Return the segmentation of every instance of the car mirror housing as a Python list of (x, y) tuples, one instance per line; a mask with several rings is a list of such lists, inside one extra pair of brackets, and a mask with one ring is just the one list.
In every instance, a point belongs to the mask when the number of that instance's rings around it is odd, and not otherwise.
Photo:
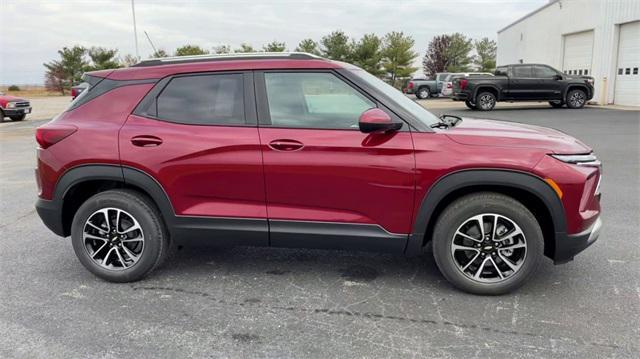
[(362, 113), (359, 119), (359, 127), (360, 131), (364, 133), (383, 132), (396, 131), (402, 128), (402, 122), (394, 122), (389, 115), (385, 112), (378, 108), (372, 108), (367, 110)]

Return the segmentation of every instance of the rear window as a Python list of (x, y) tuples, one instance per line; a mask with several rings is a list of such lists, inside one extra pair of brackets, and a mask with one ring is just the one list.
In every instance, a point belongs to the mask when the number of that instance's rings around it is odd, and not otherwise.
[(515, 66), (513, 69), (513, 77), (530, 78), (532, 77), (532, 67), (530, 66)]
[(172, 79), (157, 98), (157, 118), (178, 123), (202, 125), (245, 125), (243, 74), (216, 74), (214, 75), (199, 75), (179, 77)]

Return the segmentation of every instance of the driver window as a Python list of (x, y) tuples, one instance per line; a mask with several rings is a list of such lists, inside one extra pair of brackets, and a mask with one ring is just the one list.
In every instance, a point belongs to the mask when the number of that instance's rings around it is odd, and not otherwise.
[(534, 69), (534, 76), (537, 78), (544, 78), (548, 79), (550, 78), (554, 78), (557, 74), (555, 71), (545, 66), (535, 66)]
[(360, 115), (367, 109), (376, 107), (376, 104), (331, 73), (270, 73), (265, 73), (265, 82), (269, 109), (272, 126), (277, 127), (335, 129), (357, 129)]

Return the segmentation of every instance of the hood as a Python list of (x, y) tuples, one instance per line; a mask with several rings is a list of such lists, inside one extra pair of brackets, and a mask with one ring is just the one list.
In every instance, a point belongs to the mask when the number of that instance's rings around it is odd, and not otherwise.
[(5, 104), (8, 102), (28, 102), (28, 100), (10, 95), (9, 95), (4, 94), (0, 95), (0, 103)]
[(454, 141), (465, 145), (522, 148), (536, 148), (545, 150), (550, 153), (563, 154), (579, 154), (591, 152), (591, 148), (573, 137), (554, 129), (517, 123), (491, 120), (465, 118), (460, 124), (446, 131), (446, 135)]

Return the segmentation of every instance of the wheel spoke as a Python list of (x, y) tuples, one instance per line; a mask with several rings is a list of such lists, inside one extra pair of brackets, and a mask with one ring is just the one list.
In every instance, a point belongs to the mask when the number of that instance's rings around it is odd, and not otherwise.
[(463, 273), (480, 255), (480, 251), (478, 251), (474, 257), (462, 268)]
[(457, 244), (452, 244), (452, 248), (454, 251), (463, 250), (467, 251), (470, 250), (474, 251), (479, 252), (479, 250), (470, 246), (466, 246)]
[(500, 251), (498, 251), (498, 255), (502, 260), (505, 263), (512, 269), (514, 273), (520, 268), (522, 264), (514, 264), (507, 258), (500, 253)]
[(523, 232), (518, 228), (517, 228), (512, 231), (512, 232), (501, 238), (497, 239), (495, 239), (495, 241), (500, 242), (510, 239), (518, 235), (523, 234)]
[(111, 231), (111, 225), (109, 219), (108, 213), (108, 209), (103, 209), (97, 212), (104, 214), (105, 223), (107, 227), (107, 231)]
[(107, 261), (109, 257), (114, 249), (113, 247), (111, 248), (110, 248), (105, 256), (102, 261), (102, 265), (105, 266), (107, 265)]
[(107, 242), (107, 239), (100, 237), (96, 236), (86, 233), (84, 233), (85, 240), (87, 238), (91, 239), (98, 240), (105, 242)]
[(509, 250), (521, 248), (526, 248), (526, 244), (522, 243), (517, 243), (510, 245), (506, 245), (499, 248), (499, 250)]
[(495, 240), (496, 236), (497, 226), (498, 219), (498, 215), (494, 215), (494, 219), (491, 238), (493, 240)]
[(489, 261), (490, 257), (486, 257), (482, 262), (476, 272), (473, 276), (474, 279), (480, 279), (480, 277), (485, 266), (488, 261)]
[(106, 230), (103, 228), (97, 226), (91, 222), (89, 221), (87, 221), (87, 224), (92, 227), (101, 232), (105, 232)]
[(503, 278), (504, 280), (504, 276), (503, 274), (499, 268), (497, 264), (493, 259), (492, 257), (488, 257), (491, 261), (496, 271), (502, 280)]
[(126, 268), (127, 266), (127, 265), (120, 252), (117, 247), (114, 247), (115, 251), (120, 262), (122, 266)]
[(482, 242), (482, 239), (477, 239), (470, 236), (466, 234), (459, 231), (457, 231), (456, 234), (457, 235), (461, 236), (468, 239), (472, 240), (476, 242)]
[(132, 252), (124, 245), (121, 247), (128, 257), (135, 263), (138, 261), (139, 257), (140, 256), (137, 256)]
[(120, 216), (122, 212), (123, 211), (117, 210), (116, 215), (115, 228), (118, 233), (119, 233), (120, 227)]
[(95, 258), (100, 251), (107, 246), (108, 243), (105, 240), (105, 243), (95, 251), (94, 252), (92, 256), (91, 257), (92, 259), (96, 259)]
[(120, 234), (127, 234), (133, 231), (141, 228), (136, 222), (135, 224), (125, 230), (121, 231), (123, 232), (117, 232)]
[(121, 240), (122, 243), (137, 242), (145, 241), (143, 237), (136, 237), (138, 238), (133, 238)]

